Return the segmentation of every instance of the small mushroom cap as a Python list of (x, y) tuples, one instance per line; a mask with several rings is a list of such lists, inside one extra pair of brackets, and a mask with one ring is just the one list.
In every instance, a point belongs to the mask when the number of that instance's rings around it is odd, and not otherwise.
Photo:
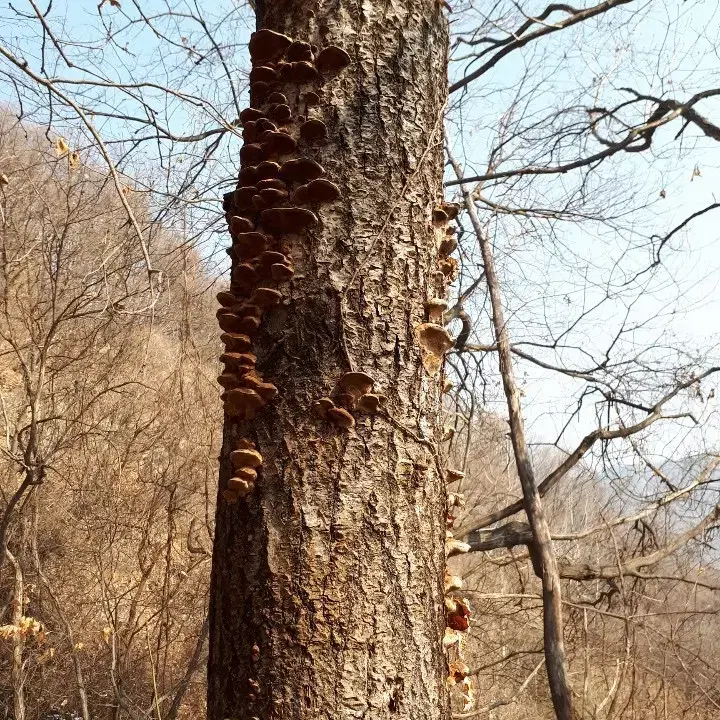
[(319, 178), (310, 182), (305, 186), (307, 193), (307, 202), (314, 203), (324, 203), (333, 202), (341, 197), (340, 189), (335, 184), (328, 180), (323, 178)]
[(317, 224), (318, 220), (317, 216), (311, 211), (304, 208), (294, 207), (286, 208), (272, 208), (262, 211), (260, 220), (263, 226), (269, 228), (274, 231), (289, 232), (299, 232), (308, 227)]
[(253, 33), (250, 38), (248, 47), (252, 61), (257, 62), (271, 59), (283, 52), (292, 44), (292, 39), (280, 33), (267, 29), (262, 29)]
[(287, 190), (287, 186), (286, 183), (278, 178), (267, 178), (269, 179), (257, 180), (256, 185), (258, 191), (262, 192), (262, 190), (268, 189)]
[(237, 233), (233, 249), (238, 257), (243, 260), (256, 257), (266, 249), (268, 238), (262, 233), (254, 231), (245, 233)]
[(442, 321), (443, 315), (448, 307), (448, 302), (441, 298), (432, 298), (424, 303), (424, 306), (427, 311), (430, 322), (434, 323)]
[(227, 352), (220, 355), (220, 361), (226, 364), (233, 369), (233, 372), (238, 372), (238, 369), (243, 368), (252, 369), (255, 365), (257, 358), (253, 353)]
[(240, 468), (235, 468), (234, 473), (235, 476), (247, 481), (255, 482), (257, 478), (257, 472), (253, 468), (247, 467), (238, 467)]
[(272, 280), (279, 283), (288, 281), (294, 276), (294, 269), (291, 265), (282, 263), (273, 263), (270, 268)]
[(239, 498), (245, 497), (252, 493), (255, 486), (253, 482), (239, 477), (233, 477), (229, 479), (227, 489), (237, 494)]
[(327, 418), (333, 422), (337, 426), (347, 429), (354, 427), (355, 421), (352, 415), (345, 408), (333, 407), (327, 410)]
[(457, 277), (459, 270), (459, 264), (456, 258), (448, 257), (442, 260), (439, 264), (440, 271), (449, 281), (453, 282)]
[(252, 303), (262, 308), (269, 308), (274, 307), (280, 303), (282, 299), (282, 293), (276, 289), (264, 287), (259, 287), (254, 290), (250, 300)]
[(467, 553), (472, 548), (469, 544), (453, 538), (449, 538), (445, 543), (446, 555), (449, 558), (461, 554)]
[(218, 316), (218, 323), (220, 327), (224, 332), (233, 333), (240, 332), (241, 322), (242, 318), (233, 313), (227, 312)]
[(343, 392), (334, 396), (334, 399), (337, 406), (343, 407), (349, 410), (355, 410), (355, 403), (356, 399), (354, 395), (348, 392)]
[(375, 382), (373, 378), (366, 373), (358, 371), (354, 371), (345, 373), (338, 382), (338, 386), (352, 395), (357, 398), (364, 394), (371, 392)]
[(321, 99), (318, 93), (314, 91), (309, 91), (304, 94), (302, 98), (305, 104), (309, 106), (313, 106), (319, 104)]
[(312, 409), (315, 414), (324, 419), (328, 418), (327, 417), (327, 411), (335, 406), (333, 400), (327, 397), (322, 397), (312, 403)]
[(232, 280), (242, 286), (253, 285), (257, 280), (257, 273), (254, 267), (248, 263), (242, 263), (235, 267), (232, 272)]
[(366, 414), (375, 414), (380, 408), (382, 404), (384, 396), (370, 393), (366, 393), (359, 398), (357, 402), (357, 409)]
[(280, 165), (273, 161), (269, 161), (265, 160), (257, 165), (256, 170), (257, 179), (261, 180), (273, 178), (278, 178), (280, 171)]
[(282, 190), (274, 187), (272, 188), (267, 188), (260, 190), (259, 197), (265, 202), (267, 206), (272, 206), (286, 200), (289, 194), (286, 190)]
[(272, 92), (268, 98), (268, 102), (272, 104), (287, 104), (288, 102), (287, 97), (283, 94), (279, 92)]
[(448, 508), (457, 507), (461, 508), (465, 507), (465, 496), (461, 493), (448, 493)]
[(217, 293), (216, 298), (221, 306), (226, 307), (231, 307), (239, 302), (240, 299), (232, 293), (225, 291), (221, 291)]
[(447, 649), (453, 645), (461, 642), (461, 636), (457, 632), (450, 628), (446, 627), (443, 638), (443, 648)]
[(239, 378), (237, 374), (230, 372), (224, 372), (217, 377), (217, 381), (219, 385), (226, 389), (230, 389), (240, 386)]
[(299, 159), (290, 160), (286, 162), (281, 166), (279, 174), (281, 178), (292, 181), (305, 182), (315, 179), (325, 174), (325, 170), (320, 164), (309, 158), (297, 158)]
[(261, 147), (266, 156), (271, 155), (283, 155), (291, 153), (296, 149), (297, 145), (296, 141), (288, 134), (280, 131), (273, 132), (271, 131), (268, 135), (263, 137), (263, 141)]
[(250, 348), (251, 346), (251, 341), (249, 336), (242, 334), (225, 332), (220, 337), (221, 341), (225, 344), (227, 350), (231, 352), (236, 352), (240, 353)]
[(238, 449), (230, 452), (230, 460), (233, 468), (239, 468), (243, 467), (256, 468), (261, 466), (263, 461), (262, 455), (257, 450), (251, 449)]
[(256, 186), (241, 186), (235, 189), (235, 204), (237, 208), (241, 210), (246, 209), (250, 209), (252, 206), (252, 198), (257, 192)]
[(450, 221), (455, 220), (460, 212), (461, 206), (459, 203), (443, 202), (441, 206)]
[(465, 473), (454, 469), (448, 468), (446, 471), (446, 482), (450, 483), (455, 482), (461, 480), (465, 477)]
[(239, 498), (239, 494), (232, 490), (228, 489), (223, 490), (222, 495), (225, 501), (229, 504), (235, 504)]
[(255, 166), (250, 165), (242, 166), (238, 176), (238, 181), (241, 186), (247, 186), (254, 185), (257, 181), (257, 171)]
[(253, 223), (248, 219), (244, 217), (235, 215), (231, 217), (230, 224), (230, 229), (233, 234), (237, 234), (252, 231), (254, 227)]
[(256, 165), (262, 161), (265, 160), (266, 156), (264, 149), (259, 145), (254, 143), (246, 144), (240, 149), (240, 160), (243, 165)]
[(444, 327), (433, 323), (423, 323), (416, 326), (415, 331), (419, 343), (424, 350), (438, 356), (442, 356), (446, 352), (454, 346), (454, 341)]
[(315, 67), (311, 62), (303, 60), (291, 63), (290, 77), (293, 82), (300, 84), (311, 82), (317, 77), (318, 73)]
[(439, 254), (443, 256), (449, 256), (457, 249), (458, 245), (457, 239), (451, 235), (446, 235), (444, 239), (441, 242), (438, 249)]
[(254, 83), (258, 81), (262, 81), (267, 83), (271, 83), (277, 80), (277, 73), (275, 69), (270, 66), (256, 66), (252, 68), (249, 74), (249, 82)]
[(463, 584), (461, 577), (447, 574), (445, 576), (445, 594), (453, 590), (458, 590), (462, 588)]
[(247, 438), (240, 438), (237, 442), (236, 449), (256, 449), (255, 443)]
[(257, 109), (249, 107), (242, 111), (239, 117), (240, 120), (243, 124), (247, 122), (254, 121), (264, 117), (264, 113)]
[(309, 43), (301, 41), (294, 41), (287, 49), (285, 55), (286, 59), (291, 62), (306, 61), (312, 61), (313, 57), (313, 53), (311, 45)]
[(318, 55), (316, 59), (316, 66), (319, 72), (326, 74), (339, 72), (349, 65), (351, 61), (349, 54), (344, 50), (336, 46), (331, 45), (323, 49)]
[(449, 665), (449, 669), (448, 684), (453, 685), (460, 682), (470, 675), (471, 670), (468, 665), (461, 661), (457, 660)]
[(265, 401), (254, 391), (248, 388), (240, 387), (225, 392), (225, 409), (230, 416), (242, 419), (253, 419), (257, 411), (265, 405)]
[(300, 136), (302, 140), (308, 143), (317, 143), (326, 139), (327, 135), (327, 126), (322, 120), (316, 119), (309, 119), (300, 126)]
[(452, 390), (454, 386), (451, 380), (447, 379), (446, 379), (443, 386), (442, 392), (444, 393), (448, 393)]
[(292, 116), (291, 108), (285, 103), (273, 104), (269, 109), (270, 116), (278, 123), (286, 123), (291, 120)]
[(263, 382), (262, 378), (256, 374), (251, 372), (245, 375), (240, 378), (240, 383), (242, 387), (247, 387), (255, 391), (265, 402), (269, 402), (277, 396), (278, 390), (274, 384)]
[(449, 219), (447, 214), (442, 207), (437, 207), (433, 209), (432, 219), (434, 224), (438, 225), (442, 225), (447, 223)]

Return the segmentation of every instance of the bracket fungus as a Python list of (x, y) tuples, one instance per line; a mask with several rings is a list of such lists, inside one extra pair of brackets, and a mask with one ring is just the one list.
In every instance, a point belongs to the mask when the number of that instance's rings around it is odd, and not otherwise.
[(457, 239), (452, 235), (446, 235), (440, 243), (438, 250), (439, 255), (446, 257), (450, 255), (457, 249), (458, 245)]
[(272, 92), (267, 99), (268, 103), (277, 105), (279, 104), (283, 104), (287, 105), (288, 101), (286, 96), (282, 93), (278, 92)]
[(325, 170), (320, 164), (313, 160), (308, 158), (297, 158), (286, 162), (280, 167), (279, 176), (286, 180), (301, 182), (308, 182), (317, 178), (325, 174)]
[(318, 55), (315, 63), (318, 71), (323, 74), (328, 74), (340, 72), (350, 64), (351, 59), (348, 53), (344, 50), (336, 46), (331, 45), (323, 49)]
[(313, 59), (313, 53), (311, 45), (309, 43), (302, 41), (294, 41), (287, 49), (285, 55), (286, 59), (291, 62), (306, 61), (311, 62)]
[(282, 301), (282, 293), (275, 289), (264, 287), (257, 287), (252, 294), (250, 300), (253, 304), (263, 309), (277, 306)]
[(251, 420), (255, 417), (256, 412), (266, 404), (264, 400), (254, 391), (248, 388), (240, 387), (227, 391), (224, 395), (225, 407), (228, 414), (232, 417)]
[(311, 211), (304, 208), (296, 207), (278, 207), (264, 210), (261, 214), (260, 219), (263, 226), (275, 231), (295, 233), (300, 232), (306, 228), (317, 224), (318, 220), (317, 216)]
[(445, 542), (446, 556), (449, 558), (461, 554), (467, 553), (472, 548), (469, 544), (454, 538), (451, 533), (449, 533), (450, 537), (447, 537)]
[(240, 160), (242, 165), (256, 165), (267, 158), (263, 149), (260, 145), (253, 143), (243, 145), (240, 151)]
[(286, 190), (282, 190), (277, 188), (272, 187), (270, 188), (265, 188), (259, 191), (259, 196), (267, 206), (271, 206), (275, 205), (286, 200), (289, 194)]
[(438, 267), (446, 279), (452, 282), (456, 279), (459, 271), (459, 263), (454, 257), (448, 257), (441, 260)]
[(448, 493), (448, 507), (451, 508), (456, 507), (461, 508), (465, 508), (465, 496), (461, 493)]
[(309, 119), (300, 126), (300, 138), (305, 142), (311, 144), (315, 144), (323, 142), (327, 137), (327, 126), (322, 120), (316, 119)]
[(355, 426), (355, 421), (350, 412), (343, 408), (339, 407), (332, 407), (327, 410), (327, 418), (336, 425), (347, 430)]
[(240, 498), (250, 495), (254, 489), (255, 485), (252, 481), (237, 477), (231, 477), (228, 482), (228, 490), (236, 494)]
[(468, 665), (461, 661), (457, 660), (449, 665), (448, 685), (452, 686), (463, 681), (467, 677), (468, 677), (471, 671)]
[(356, 399), (363, 395), (372, 391), (375, 383), (374, 379), (366, 373), (359, 371), (352, 371), (344, 374), (338, 381), (338, 388), (351, 394)]
[(464, 632), (469, 628), (469, 622), (471, 614), (469, 605), (467, 601), (454, 598), (446, 598), (446, 622), (447, 626), (454, 630)]
[(431, 298), (424, 303), (424, 306), (428, 314), (428, 321), (435, 324), (442, 323), (444, 314), (448, 308), (448, 302), (441, 298)]
[(311, 181), (297, 190), (305, 189), (307, 199), (306, 202), (317, 204), (333, 202), (341, 197), (340, 189), (332, 182), (323, 178), (319, 178)]
[(446, 483), (453, 483), (462, 480), (465, 476), (464, 472), (448, 468), (446, 471)]
[(283, 53), (292, 43), (292, 39), (285, 35), (268, 29), (262, 29), (253, 33), (250, 38), (248, 46), (251, 58), (255, 63), (271, 59)]
[(285, 103), (272, 104), (268, 111), (270, 116), (278, 123), (287, 123), (292, 117), (292, 112), (290, 107)]
[(280, 283), (289, 281), (294, 276), (294, 269), (291, 265), (283, 263), (275, 263), (270, 266), (271, 276), (274, 282)]
[(231, 216), (230, 225), (230, 229), (233, 234), (239, 234), (239, 233), (252, 231), (253, 227), (253, 223), (245, 217), (237, 216)]
[(322, 397), (312, 403), (312, 409), (315, 414), (323, 419), (327, 419), (327, 411), (330, 409), (335, 407), (333, 400), (327, 397)]
[(422, 351), (422, 362), (427, 372), (432, 376), (436, 375), (440, 369), (442, 365), (445, 353), (454, 346), (454, 341), (444, 327), (433, 323), (423, 323), (415, 326), (415, 334)]
[(255, 171), (258, 181), (267, 179), (276, 178), (279, 176), (280, 170), (280, 166), (277, 162), (266, 160), (257, 165)]
[(301, 97), (306, 106), (314, 106), (320, 104), (320, 96), (317, 92), (313, 91), (308, 91)]
[(463, 587), (462, 577), (446, 574), (444, 582), (445, 592), (446, 594), (454, 590), (459, 590)]
[(357, 402), (357, 409), (364, 414), (376, 414), (384, 403), (385, 397), (386, 396), (369, 393), (361, 395)]
[(265, 135), (262, 139), (261, 147), (266, 156), (277, 156), (290, 154), (296, 149), (297, 145), (296, 141), (288, 134), (280, 131), (269, 131), (269, 134)]
[(301, 84), (312, 82), (318, 76), (318, 71), (314, 65), (310, 62), (305, 60), (301, 60), (303, 61), (291, 62), (290, 78), (294, 83)]
[(277, 78), (277, 73), (275, 69), (269, 66), (257, 65), (250, 70), (249, 79), (250, 84), (260, 81), (268, 83), (276, 82)]
[(258, 451), (253, 448), (240, 448), (230, 452), (230, 462), (234, 468), (246, 467), (253, 468), (261, 467), (263, 461), (263, 457)]
[(240, 353), (243, 352), (251, 347), (251, 340), (249, 336), (237, 333), (226, 332), (221, 335), (220, 339), (225, 346), (227, 351)]
[(249, 107), (243, 110), (240, 114), (239, 119), (243, 124), (251, 121), (255, 121), (259, 119), (264, 117), (264, 113), (257, 109)]

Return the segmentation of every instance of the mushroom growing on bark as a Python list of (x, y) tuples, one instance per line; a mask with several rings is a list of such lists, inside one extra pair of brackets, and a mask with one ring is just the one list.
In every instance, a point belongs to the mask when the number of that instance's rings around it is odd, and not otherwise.
[(454, 346), (454, 341), (443, 326), (432, 323), (424, 323), (416, 326), (415, 331), (418, 342), (421, 348), (423, 365), (428, 373), (432, 376), (436, 375), (441, 368), (444, 358), (444, 354)]
[(317, 56), (315, 64), (320, 73), (325, 74), (338, 73), (350, 64), (351, 59), (348, 53), (344, 50), (336, 46), (330, 45), (322, 50)]

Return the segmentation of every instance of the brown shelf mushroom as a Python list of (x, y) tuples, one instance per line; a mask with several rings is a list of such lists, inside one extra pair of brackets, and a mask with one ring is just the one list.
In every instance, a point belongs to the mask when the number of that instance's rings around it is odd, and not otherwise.
[(275, 231), (288, 232), (300, 232), (306, 228), (315, 225), (318, 221), (317, 216), (311, 211), (303, 208), (295, 207), (290, 207), (286, 208), (272, 208), (265, 210), (261, 214), (261, 221), (262, 225)]
[(465, 477), (465, 473), (454, 469), (448, 468), (446, 471), (446, 483), (452, 483), (461, 480)]
[(240, 333), (241, 322), (242, 318), (235, 314), (230, 312), (226, 312), (218, 316), (218, 323), (221, 329), (226, 332), (236, 333)]
[(272, 59), (285, 51), (292, 43), (292, 39), (283, 34), (267, 29), (262, 29), (253, 33), (250, 38), (248, 46), (251, 58), (254, 63)]
[(345, 408), (333, 407), (327, 410), (327, 418), (338, 426), (347, 429), (354, 427), (355, 421), (352, 415)]
[(252, 68), (249, 74), (249, 80), (250, 84), (260, 81), (267, 83), (271, 83), (277, 81), (277, 72), (273, 67), (259, 65)]
[(228, 372), (224, 372), (217, 377), (217, 381), (219, 385), (226, 389), (232, 389), (238, 387), (240, 384), (239, 376), (234, 373)]
[(331, 45), (323, 49), (318, 55), (315, 62), (317, 69), (320, 73), (327, 74), (335, 73), (339, 72), (349, 65), (351, 61), (349, 54), (344, 50), (336, 46)]
[(262, 81), (256, 81), (250, 85), (250, 92), (251, 104), (256, 105), (264, 102), (271, 89), (271, 85), (269, 83)]
[(443, 326), (432, 323), (423, 323), (415, 326), (415, 334), (422, 351), (422, 359), (425, 368), (430, 375), (435, 375), (439, 370), (443, 362), (444, 354), (454, 346), (454, 341)]
[(243, 259), (254, 258), (264, 251), (267, 247), (268, 239), (266, 235), (256, 231), (241, 233), (236, 235), (234, 246), (235, 251), (239, 258)]
[(458, 245), (457, 239), (451, 235), (446, 235), (444, 239), (440, 243), (438, 250), (439, 254), (446, 257), (450, 255), (457, 249)]
[(320, 103), (320, 95), (314, 91), (310, 91), (305, 93), (302, 97), (303, 102), (308, 106), (314, 106)]
[(288, 101), (286, 96), (282, 93), (278, 92), (274, 92), (269, 95), (268, 100), (267, 98), (268, 103), (275, 104), (283, 104), (287, 105)]
[(271, 308), (276, 306), (282, 301), (282, 293), (272, 288), (260, 287), (254, 290), (250, 300), (253, 304), (261, 308)]
[(232, 272), (232, 280), (241, 286), (246, 287), (255, 284), (257, 281), (257, 273), (253, 265), (246, 263), (242, 263), (234, 268)]
[(451, 532), (447, 531), (445, 544), (446, 556), (448, 558), (461, 554), (467, 553), (471, 548), (469, 544), (454, 538)]
[(318, 72), (315, 66), (308, 61), (291, 62), (290, 78), (294, 83), (301, 84), (311, 82), (317, 77)]
[(248, 218), (236, 215), (231, 217), (230, 224), (230, 229), (233, 236), (241, 233), (253, 231), (254, 225)]
[(429, 323), (442, 323), (444, 313), (445, 313), (448, 307), (448, 302), (441, 298), (431, 298), (423, 304), (428, 314)]
[(220, 361), (226, 364), (235, 374), (239, 375), (244, 374), (254, 369), (257, 358), (253, 353), (245, 352), (238, 352), (226, 351), (220, 355)]
[(264, 117), (264, 113), (257, 109), (249, 107), (243, 110), (240, 114), (239, 119), (243, 124), (250, 121), (255, 121), (259, 119)]
[(254, 390), (265, 402), (269, 402), (277, 396), (278, 390), (274, 384), (264, 382), (257, 374), (249, 373), (239, 378), (240, 385)]
[(292, 112), (290, 107), (286, 103), (272, 104), (268, 111), (270, 116), (278, 123), (286, 123), (290, 121), (292, 117)]
[(294, 269), (291, 265), (282, 263), (275, 263), (270, 266), (271, 277), (274, 281), (280, 283), (289, 281), (294, 274)]
[(310, 144), (316, 144), (325, 141), (327, 137), (327, 126), (322, 120), (316, 119), (309, 119), (302, 124), (300, 128), (300, 136), (302, 140)]
[(327, 397), (322, 397), (312, 403), (312, 409), (315, 414), (324, 419), (327, 419), (327, 411), (335, 406), (333, 400)]
[(285, 155), (291, 153), (297, 148), (296, 142), (289, 134), (277, 131), (264, 136), (261, 147), (266, 156), (281, 155)]
[(306, 61), (313, 61), (313, 53), (311, 45), (309, 43), (302, 41), (294, 41), (287, 49), (285, 55), (286, 59), (291, 62)]
[(261, 145), (253, 143), (243, 145), (240, 151), (240, 159), (242, 164), (252, 165), (256, 165), (266, 158), (265, 152)]
[(255, 416), (256, 412), (266, 404), (264, 400), (253, 390), (244, 387), (240, 387), (228, 391), (224, 394), (225, 408), (229, 416), (236, 418), (252, 420)]
[(246, 467), (253, 468), (261, 467), (263, 461), (263, 457), (257, 450), (250, 448), (240, 448), (230, 452), (230, 462), (234, 468)]
[(247, 350), (251, 347), (251, 340), (249, 336), (237, 333), (224, 332), (220, 337), (221, 342), (225, 345), (227, 352), (236, 352), (241, 353)]
[(287, 186), (285, 182), (277, 178), (270, 178), (268, 179), (260, 180), (255, 183), (258, 190), (259, 191), (272, 188), (273, 189), (283, 190), (287, 190)]
[(239, 298), (233, 294), (229, 292), (225, 291), (221, 291), (217, 293), (216, 298), (221, 306), (226, 307), (231, 307), (239, 302)]
[(341, 197), (340, 189), (335, 184), (328, 180), (323, 178), (313, 180), (305, 185), (307, 196), (307, 202), (317, 204), (333, 202)]
[(240, 186), (248, 186), (255, 185), (258, 179), (256, 166), (248, 165), (244, 167), (242, 167), (238, 175), (238, 182)]
[(273, 161), (262, 161), (256, 168), (256, 175), (258, 180), (277, 178), (280, 173), (280, 165)]
[(279, 176), (286, 180), (301, 182), (308, 182), (317, 178), (325, 174), (324, 168), (316, 162), (308, 158), (297, 158), (299, 159), (289, 160), (283, 164), (280, 169)]
[(370, 393), (366, 393), (357, 400), (357, 409), (364, 414), (376, 414), (382, 406), (385, 396)]
[(459, 660), (449, 664), (448, 685), (451, 686), (460, 683), (467, 677), (470, 675), (471, 671), (470, 667), (465, 663)]
[(257, 192), (256, 186), (251, 185), (249, 186), (241, 186), (235, 189), (235, 202), (237, 209), (242, 210), (248, 209), (252, 207), (252, 198)]
[(229, 479), (227, 489), (236, 494), (240, 498), (246, 497), (252, 493), (255, 486), (253, 482), (239, 477), (233, 477)]

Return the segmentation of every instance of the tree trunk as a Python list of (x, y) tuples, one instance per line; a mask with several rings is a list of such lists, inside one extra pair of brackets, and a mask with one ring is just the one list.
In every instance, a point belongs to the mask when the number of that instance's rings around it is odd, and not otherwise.
[[(278, 396), (249, 421), (225, 417), (211, 591), (207, 716), (213, 720), (232, 718), (447, 718), (449, 713), (442, 639), (444, 628), (443, 592), (446, 487), (435, 449), (440, 437), (439, 412), (441, 378), (426, 374), (413, 328), (425, 320), (423, 302), (441, 291), (432, 210), (442, 198), (442, 116), (446, 98), (447, 22), (436, 0), (386, 0), (382, 3), (353, 0), (266, 0), (258, 25), (324, 48), (333, 44), (349, 52), (351, 63), (342, 72), (305, 85), (281, 84), (294, 116), (287, 129), (297, 138), (300, 114), (325, 121), (327, 144), (301, 147), (290, 157), (309, 157), (320, 163), (341, 192), (340, 200), (314, 208), (320, 221), (305, 232), (280, 238), (296, 269), (291, 282), (281, 284), (283, 304), (266, 313), (251, 346), (264, 380), (278, 387)], [(339, 378), (352, 369), (370, 374), (377, 392), (386, 395), (385, 410), (370, 415), (354, 410), (355, 426), (346, 430), (313, 414), (312, 402), (335, 391)], [(229, 454), (243, 437), (254, 441), (263, 459), (253, 493), (231, 505), (223, 494), (232, 473)], [(320, 105), (308, 110), (298, 97), (311, 90), (320, 93)]]

